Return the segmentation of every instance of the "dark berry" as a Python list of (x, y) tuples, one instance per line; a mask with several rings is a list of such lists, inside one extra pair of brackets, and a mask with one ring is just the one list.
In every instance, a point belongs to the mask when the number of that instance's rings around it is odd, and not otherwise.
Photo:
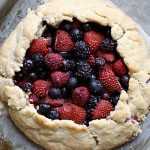
[(82, 38), (82, 31), (78, 29), (72, 29), (70, 33), (71, 36), (74, 41), (80, 41)]
[(100, 57), (99, 57), (95, 59), (95, 63), (96, 67), (100, 69), (104, 67), (105, 63), (106, 65), (105, 59), (104, 59)]
[(92, 73), (91, 79), (96, 79), (96, 76), (93, 74)]
[(104, 36), (107, 37), (111, 37), (111, 29), (108, 29), (104, 31)]
[(90, 50), (88, 46), (87, 46), (85, 42), (81, 41), (79, 41), (75, 43), (74, 48), (74, 56), (77, 60), (82, 59), (88, 59), (88, 58), (90, 55)]
[(56, 110), (51, 110), (47, 115), (46, 117), (53, 120), (55, 119), (59, 119), (59, 112)]
[(69, 90), (68, 89), (64, 87), (61, 91), (61, 94), (63, 98), (69, 98), (71, 94)]
[(31, 92), (33, 87), (31, 83), (30, 82), (26, 82), (22, 87), (23, 91), (27, 92)]
[(47, 79), (49, 76), (49, 72), (45, 70), (42, 70), (38, 72), (38, 78), (43, 79)]
[(68, 72), (70, 76), (70, 77), (74, 77), (75, 75), (76, 74), (72, 71), (68, 71)]
[(63, 65), (63, 70), (66, 71), (70, 71), (75, 69), (76, 63), (74, 60), (64, 60)]
[(60, 52), (59, 54), (65, 59), (71, 59), (72, 56), (71, 53), (67, 52)]
[(100, 94), (100, 93), (103, 89), (103, 87), (99, 80), (98, 80), (92, 79), (94, 80), (91, 80), (89, 87), (92, 94)]
[(44, 58), (42, 54), (39, 53), (34, 55), (33, 54), (32, 59), (34, 63), (37, 68), (42, 67), (45, 65), (44, 60)]
[(50, 111), (50, 107), (47, 103), (43, 103), (39, 105), (39, 108), (38, 112), (43, 115), (47, 115)]
[(113, 105), (113, 106), (117, 105), (118, 101), (119, 101), (120, 95), (117, 95), (113, 96), (113, 97), (111, 101), (111, 102)]
[(116, 49), (117, 45), (117, 43), (111, 39), (109, 38), (105, 38), (107, 39), (104, 39), (100, 45), (101, 50), (106, 51), (106, 52), (109, 51), (114, 51)]
[(92, 27), (90, 23), (85, 23), (84, 25), (83, 23), (82, 30), (85, 31), (89, 31), (93, 28)]
[(23, 64), (23, 68), (25, 68), (27, 70), (32, 70), (34, 67), (33, 61), (29, 59), (25, 60), (24, 60)]
[(122, 85), (125, 89), (128, 89), (129, 82), (130, 76), (129, 75), (125, 75), (121, 77), (120, 80), (120, 81)]
[(24, 78), (24, 77), (23, 73), (19, 72), (17, 72), (14, 78), (15, 80), (19, 82), (23, 80)]
[(67, 21), (63, 21), (60, 26), (60, 29), (64, 30), (68, 32), (70, 31), (72, 27), (71, 22)]
[(104, 92), (101, 94), (101, 98), (106, 100), (110, 100), (111, 98), (110, 94), (106, 92)]
[(28, 77), (31, 82), (35, 81), (36, 79), (37, 81), (37, 74), (34, 72), (30, 72), (32, 73), (29, 73)]
[(74, 89), (78, 86), (78, 82), (77, 78), (73, 77), (72, 76), (69, 80), (67, 87), (69, 90), (73, 90)]
[(61, 92), (62, 91), (58, 88), (53, 87), (53, 89), (52, 87), (49, 91), (49, 96), (52, 98), (56, 99), (57, 98), (61, 98), (62, 97)]

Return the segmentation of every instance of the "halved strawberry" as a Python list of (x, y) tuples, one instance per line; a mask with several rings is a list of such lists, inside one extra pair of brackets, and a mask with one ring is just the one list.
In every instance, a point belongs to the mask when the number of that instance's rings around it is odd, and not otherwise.
[(42, 37), (38, 39), (34, 39), (30, 45), (30, 48), (28, 50), (29, 55), (32, 56), (33, 54), (42, 53), (40, 54), (45, 55), (49, 53), (49, 48), (47, 47), (51, 45), (51, 39), (47, 39), (43, 37)]
[(69, 34), (66, 32), (62, 30), (57, 30), (56, 34), (55, 45), (55, 50), (61, 52), (65, 52), (73, 50), (74, 44)]
[(97, 104), (93, 112), (93, 117), (92, 118), (93, 120), (98, 119), (103, 119), (107, 117), (110, 113), (110, 112), (114, 110), (114, 109), (113, 105), (108, 101), (106, 100), (102, 100), (98, 103)]
[(122, 89), (120, 84), (117, 78), (114, 74), (110, 67), (106, 67), (102, 70), (100, 70), (99, 75), (99, 79), (107, 91), (112, 92), (110, 93), (120, 92), (121, 90)]
[(63, 107), (60, 108), (60, 118), (63, 119), (68, 120), (72, 120), (76, 123), (80, 124), (83, 123), (86, 117), (86, 111), (82, 108), (73, 104), (69, 103), (65, 103), (63, 106)]

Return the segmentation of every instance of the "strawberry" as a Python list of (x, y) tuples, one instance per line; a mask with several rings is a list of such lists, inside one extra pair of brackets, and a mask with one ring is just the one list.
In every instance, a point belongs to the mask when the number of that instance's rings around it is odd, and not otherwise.
[(61, 52), (65, 52), (73, 50), (74, 44), (69, 34), (66, 32), (62, 30), (57, 30), (56, 35), (55, 46), (55, 50)]
[(44, 97), (48, 96), (48, 92), (50, 87), (51, 87), (50, 82), (43, 80), (38, 80), (34, 82), (33, 87), (33, 92), (36, 96), (40, 98), (44, 98)]
[(77, 105), (79, 106), (83, 106), (89, 99), (90, 94), (88, 89), (86, 88), (88, 87), (84, 87), (80, 86), (82, 87), (76, 87), (78, 88), (74, 89), (72, 96), (72, 102)]
[(112, 92), (110, 93), (120, 92), (121, 90), (121, 86), (117, 78), (114, 74), (112, 70), (108, 67), (106, 67), (102, 70), (100, 70), (99, 75), (99, 79), (107, 91)]
[(35, 94), (33, 94), (33, 93), (29, 95), (29, 101), (31, 104), (38, 105), (40, 102), (38, 98)]
[(80, 28), (82, 24), (81, 23), (80, 21), (75, 18), (73, 18), (72, 25), (73, 28)]
[(59, 54), (53, 53), (49, 53), (51, 54), (47, 54), (44, 59), (47, 66), (50, 70), (56, 70), (60, 68), (63, 64), (63, 57)]
[(64, 99), (53, 99), (49, 97), (47, 97), (45, 101), (47, 103), (52, 107), (59, 107), (63, 106), (64, 102)]
[(112, 66), (113, 70), (118, 76), (122, 76), (126, 74), (127, 72), (128, 74), (128, 69), (122, 59), (120, 59), (116, 61)]
[(113, 63), (116, 59), (115, 54), (111, 52), (107, 52), (109, 53), (102, 53), (103, 60), (104, 58), (105, 60), (105, 61), (109, 63)]
[(96, 65), (95, 64), (95, 60), (96, 60), (95, 56), (91, 54), (88, 59), (89, 64), (92, 66)]
[(62, 87), (66, 85), (68, 83), (69, 79), (70, 78), (69, 73), (67, 73), (59, 71), (54, 71), (56, 72), (51, 73), (50, 77), (51, 75), (51, 78), (52, 84), (57, 87)]
[(85, 32), (84, 34), (84, 38), (83, 38), (85, 43), (90, 47), (91, 53), (95, 53), (98, 48), (99, 48), (100, 44), (101, 43), (103, 39), (103, 35), (101, 33), (94, 31), (90, 30), (92, 31)]
[(40, 54), (45, 55), (49, 53), (49, 48), (47, 47), (51, 45), (51, 39), (47, 39), (42, 37), (38, 39), (34, 39), (31, 43), (30, 48), (28, 50), (29, 55), (32, 56), (33, 54), (42, 53)]
[(110, 112), (114, 110), (113, 106), (109, 101), (105, 100), (100, 100), (102, 101), (98, 102), (93, 112), (93, 117), (92, 118), (93, 120), (98, 119), (103, 119), (107, 117), (110, 113)]
[(60, 118), (63, 119), (68, 120), (72, 120), (76, 123), (80, 124), (83, 123), (86, 117), (86, 111), (82, 108), (73, 104), (69, 103), (65, 103), (63, 106), (63, 107), (60, 108)]

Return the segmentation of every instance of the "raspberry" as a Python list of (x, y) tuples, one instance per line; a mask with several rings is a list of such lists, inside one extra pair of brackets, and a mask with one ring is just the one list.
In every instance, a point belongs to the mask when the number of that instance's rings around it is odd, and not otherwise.
[(47, 54), (45, 57), (45, 62), (47, 66), (50, 70), (56, 70), (60, 68), (63, 64), (63, 57), (61, 55), (54, 53), (49, 53), (51, 54)]
[(49, 97), (47, 97), (45, 101), (45, 102), (51, 106), (52, 107), (59, 107), (63, 106), (64, 102), (64, 99), (59, 99), (61, 98), (55, 99), (53, 99)]
[(73, 91), (72, 96), (72, 102), (77, 105), (79, 106), (83, 106), (89, 99), (90, 94), (88, 89), (85, 87), (78, 87)]
[(29, 55), (32, 56), (33, 54), (42, 53), (40, 54), (45, 55), (49, 53), (49, 48), (47, 47), (51, 45), (51, 40), (50, 39), (42, 38), (44, 37), (38, 39), (34, 39), (31, 44), (29, 49), (28, 50)]
[(69, 51), (73, 50), (74, 44), (69, 34), (66, 32), (62, 30), (57, 30), (56, 34), (55, 45), (55, 50), (61, 52)]
[(63, 106), (62, 108), (61, 106), (60, 113), (60, 118), (63, 119), (68, 120), (72, 120), (76, 123), (80, 124), (83, 123), (86, 117), (86, 111), (82, 108), (73, 104), (69, 103), (65, 103)]
[(100, 33), (92, 30), (84, 33), (84, 38), (83, 38), (85, 43), (90, 47), (91, 53), (95, 53), (98, 48), (99, 48), (100, 44), (101, 43), (103, 39), (103, 35)]
[(63, 72), (59, 71), (56, 71), (52, 73), (51, 76), (52, 84), (57, 87), (61, 87), (65, 86), (68, 82), (70, 77), (68, 73)]
[(40, 102), (38, 98), (35, 94), (33, 94), (33, 93), (29, 95), (29, 101), (31, 104), (38, 105)]
[(97, 105), (94, 110), (93, 113), (93, 117), (92, 118), (93, 120), (98, 119), (103, 119), (107, 117), (110, 113), (110, 112), (114, 110), (113, 106), (110, 102), (105, 100), (101, 100), (101, 101), (97, 103)]
[(40, 98), (44, 98), (44, 97), (48, 96), (48, 92), (51, 85), (50, 84), (50, 83), (44, 80), (38, 80), (34, 82), (33, 87), (33, 92), (36, 96)]
[(95, 60), (96, 60), (95, 56), (91, 54), (88, 59), (88, 63), (92, 66), (96, 65), (95, 64)]
[(122, 76), (126, 74), (127, 72), (128, 74), (128, 69), (122, 59), (117, 60), (115, 63), (114, 63), (112, 67), (114, 72), (119, 76)]
[(105, 61), (109, 63), (113, 63), (116, 59), (115, 54), (111, 52), (107, 52), (109, 53), (103, 53), (102, 56), (105, 60)]

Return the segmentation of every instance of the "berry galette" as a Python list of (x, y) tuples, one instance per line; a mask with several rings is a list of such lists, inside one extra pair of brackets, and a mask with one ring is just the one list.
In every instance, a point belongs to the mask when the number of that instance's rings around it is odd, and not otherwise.
[(141, 131), (139, 124), (144, 120), (149, 108), (150, 102), (150, 65), (150, 60), (148, 56), (148, 50), (146, 45), (139, 33), (135, 23), (125, 15), (115, 6), (95, 0), (51, 0), (40, 6), (34, 11), (30, 11), (27, 15), (18, 25), (6, 40), (0, 50), (0, 96), (2, 100), (8, 104), (10, 116), (18, 128), (29, 138), (36, 143), (48, 150), (105, 150), (112, 149), (136, 137)]

